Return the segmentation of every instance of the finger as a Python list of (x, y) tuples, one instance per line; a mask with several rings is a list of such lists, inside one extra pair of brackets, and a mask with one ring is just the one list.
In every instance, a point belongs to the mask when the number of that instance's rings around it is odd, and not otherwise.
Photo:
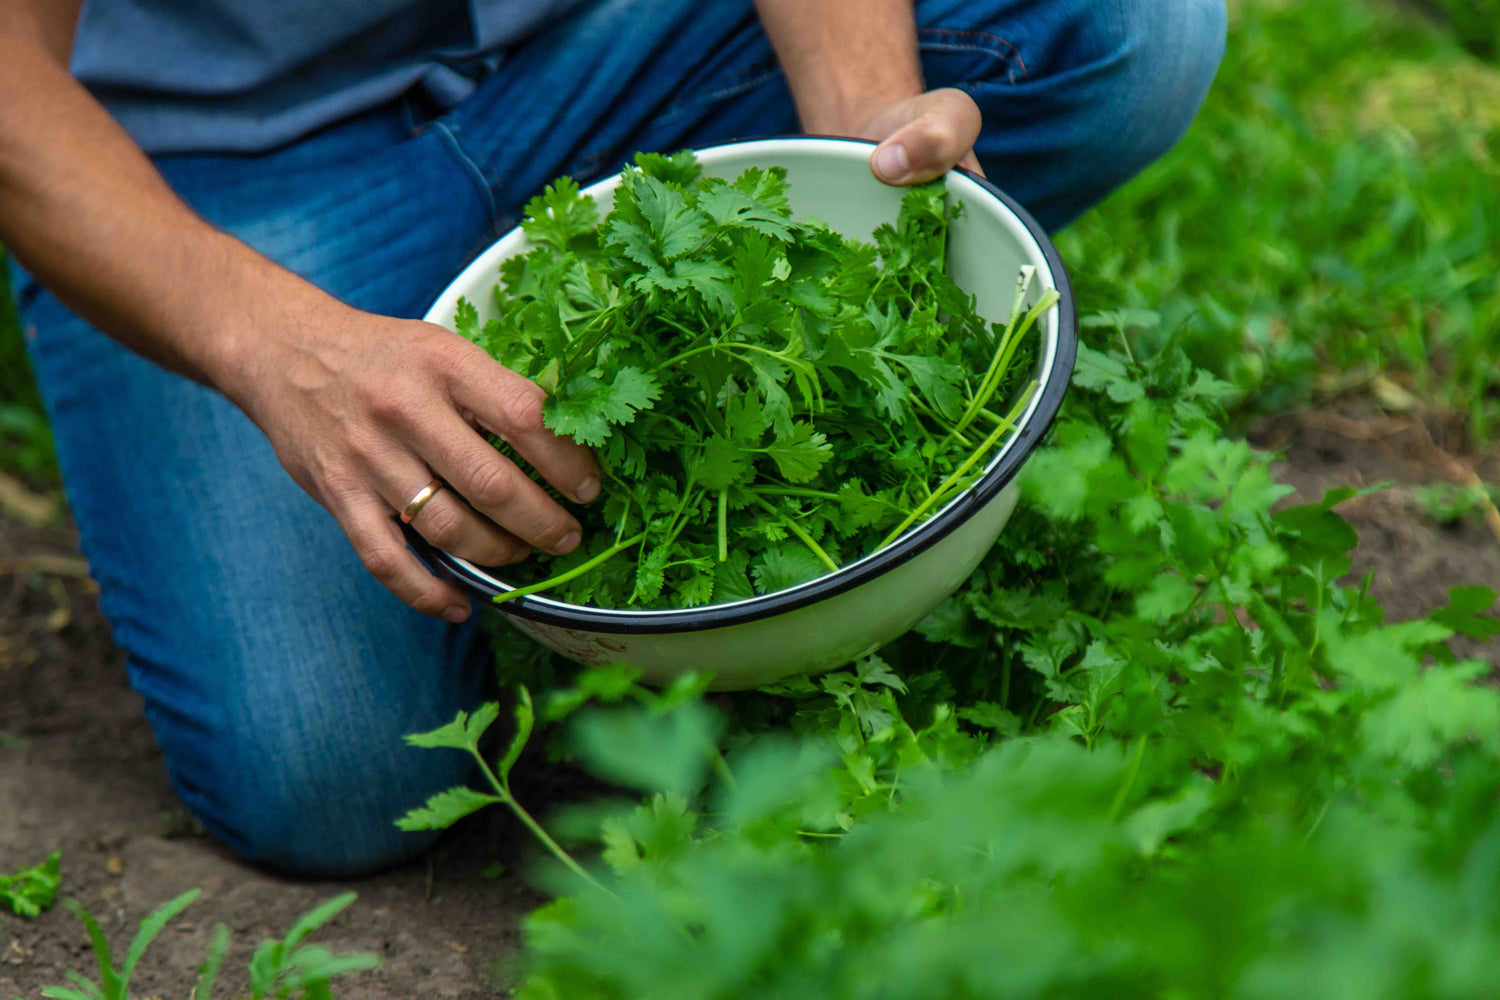
[(432, 414), (418, 432), (418, 439), (410, 443), (440, 475), (485, 517), (527, 543), (556, 554), (565, 554), (577, 546), (582, 537), (579, 522), (551, 498), (544, 490), (450, 410)]
[(436, 548), (482, 566), (502, 566), (519, 562), (530, 556), (531, 548), (510, 533), (477, 513), (449, 490), (441, 489), (424, 504), (411, 522), (412, 526)]
[(886, 138), (871, 155), (871, 169), (878, 178), (887, 183), (903, 185), (921, 183), (942, 175), (969, 156), (982, 126), (982, 116), (976, 104), (966, 93), (953, 89), (929, 91), (911, 105), (912, 119)]
[[(473, 415), (480, 426), (505, 440), (550, 483), (570, 498), (585, 503), (593, 500), (600, 492), (599, 469), (590, 451), (569, 438), (558, 436), (545, 426), (542, 409), (547, 395), (535, 383), (493, 361), (481, 350), (463, 342), (476, 355), (472, 361), (463, 365), (460, 376), (452, 380), (450, 391), (454, 402)], [(464, 493), (482, 509), (473, 496)]]
[(457, 588), (433, 576), (409, 550), (395, 520), (390, 517), (388, 509), (371, 494), (368, 499), (350, 504), (339, 514), (339, 521), (366, 570), (402, 601), (424, 614), (457, 623), (466, 620), (470, 613), (470, 602)]
[[(447, 488), (439, 488), (420, 508), (411, 521), (412, 526), (429, 542), (439, 549), (481, 565), (496, 566), (518, 562), (530, 554), (529, 547), (513, 535), (471, 508)], [(433, 476), (425, 464), (397, 447), (388, 447), (369, 458), (370, 473), (375, 480), (380, 495), (394, 512), (403, 512)], [(474, 432), (455, 417), (464, 436), (477, 439)]]

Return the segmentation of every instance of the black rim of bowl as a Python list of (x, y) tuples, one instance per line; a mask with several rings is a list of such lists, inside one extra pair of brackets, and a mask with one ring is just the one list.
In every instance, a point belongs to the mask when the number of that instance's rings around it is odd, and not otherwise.
[[(971, 518), (1013, 481), (1023, 463), (1045, 436), (1056, 418), (1075, 365), (1077, 349), (1077, 318), (1071, 283), (1057, 250), (1044, 230), (1020, 204), (983, 177), (964, 168), (954, 168), (1005, 205), (1017, 217), (1040, 247), (1060, 297), (1055, 360), (1030, 421), (1018, 429), (1014, 444), (978, 483), (915, 529), (872, 556), (793, 588), (731, 603), (686, 609), (648, 609), (624, 611), (536, 600), (528, 595), (494, 606), (492, 598), (507, 591), (484, 580), (456, 558), (432, 546), (410, 525), (403, 526), (410, 545), (429, 567), (499, 611), (538, 624), (602, 633), (625, 634), (664, 634), (730, 627), (774, 616), (826, 600), (868, 582), (913, 559)], [(874, 147), (874, 142), (838, 136), (797, 135), (740, 140), (697, 149), (695, 153), (771, 140), (819, 139)]]

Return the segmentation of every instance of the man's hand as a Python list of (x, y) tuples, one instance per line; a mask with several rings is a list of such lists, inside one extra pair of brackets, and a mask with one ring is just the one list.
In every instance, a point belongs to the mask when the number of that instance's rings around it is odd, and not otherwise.
[(760, 17), (792, 90), (802, 127), (807, 132), (854, 136), (880, 142), (871, 159), (872, 173), (887, 184), (914, 184), (930, 180), (959, 165), (981, 173), (972, 149), (983, 123), (979, 109), (967, 93), (952, 88), (927, 91), (922, 78), (912, 0), (756, 0)]
[(962, 90), (944, 88), (897, 101), (881, 109), (855, 130), (854, 136), (880, 142), (870, 159), (871, 169), (877, 178), (887, 183), (902, 185), (922, 183), (942, 175), (957, 165), (983, 175), (972, 149), (982, 126), (981, 112), (971, 97)]
[(296, 316), (263, 325), (253, 346), (230, 356), (214, 380), (266, 433), (284, 466), (301, 486), (335, 516), (370, 573), (406, 603), (427, 614), (461, 622), (468, 614), (468, 601), (455, 588), (433, 577), (408, 550), (394, 517), (435, 474), (449, 483), (421, 508), (411, 525), (436, 547), (483, 565), (503, 565), (524, 559), (534, 547), (559, 555), (578, 547), (580, 523), (483, 438), (481, 429), (504, 439), (562, 493), (578, 503), (593, 500), (600, 491), (599, 470), (589, 450), (548, 430), (542, 422), (543, 389), (494, 361), (479, 347), (437, 325), (364, 313), (325, 297), (298, 304)]

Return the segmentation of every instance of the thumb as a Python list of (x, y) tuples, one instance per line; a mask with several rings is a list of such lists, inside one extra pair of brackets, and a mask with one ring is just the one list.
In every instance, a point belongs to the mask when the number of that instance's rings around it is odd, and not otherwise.
[(971, 97), (960, 90), (948, 88), (926, 92), (889, 110), (903, 120), (880, 144), (871, 156), (871, 168), (876, 177), (889, 184), (917, 184), (936, 178), (959, 164), (978, 171), (978, 164), (971, 151), (982, 126), (982, 115)]

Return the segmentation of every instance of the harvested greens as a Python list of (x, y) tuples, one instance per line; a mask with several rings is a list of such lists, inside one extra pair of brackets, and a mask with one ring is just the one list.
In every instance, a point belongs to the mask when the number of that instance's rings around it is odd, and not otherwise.
[[(566, 557), (540, 555), (507, 571), (518, 588), (496, 601), (542, 591), (568, 602), (606, 607), (681, 608), (753, 597), (810, 580), (888, 544), (972, 484), (1014, 426), (1036, 386), (1028, 380), (1037, 345), (1026, 335), (1057, 296), (1050, 289), (1024, 309), (1034, 269), (1023, 266), (1007, 322), (987, 324), (945, 271), (947, 232), (961, 206), (948, 203), (941, 181), (907, 191), (897, 219), (874, 230), (872, 244), (843, 237), (818, 221), (791, 219), (785, 170), (750, 168), (731, 181), (703, 176), (691, 153), (641, 155), (624, 171), (611, 211), (601, 224), (595, 204), (564, 176), (528, 203), (522, 228), (536, 247), (502, 263), (494, 317), (481, 326), (473, 303), (459, 301), (456, 330), (549, 392), (543, 415), (548, 427), (594, 449), (603, 473), (603, 498), (578, 510), (586, 541)], [(499, 441), (494, 443), (525, 469), (524, 462)]]

